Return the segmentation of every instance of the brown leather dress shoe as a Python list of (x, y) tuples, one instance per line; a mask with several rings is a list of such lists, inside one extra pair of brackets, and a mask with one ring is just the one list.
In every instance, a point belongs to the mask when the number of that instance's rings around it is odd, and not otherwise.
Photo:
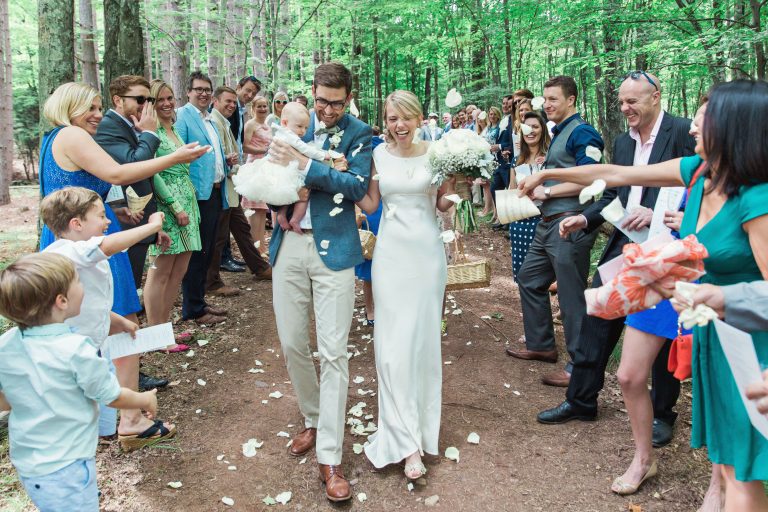
[(558, 354), (557, 350), (545, 351), (532, 351), (525, 348), (521, 349), (515, 349), (510, 347), (505, 350), (509, 356), (526, 360), (536, 360), (551, 363), (556, 363), (558, 359)]
[(352, 492), (350, 482), (343, 476), (340, 465), (329, 465), (319, 464), (320, 478), (326, 485), (326, 496), (330, 501), (339, 502), (349, 500), (352, 496)]
[(266, 270), (259, 274), (255, 274), (253, 278), (256, 281), (267, 281), (272, 280), (272, 269), (271, 267), (266, 269)]
[(317, 432), (317, 428), (306, 428), (293, 438), (289, 451), (290, 455), (297, 457), (303, 456), (315, 446)]
[(225, 316), (229, 313), (226, 309), (218, 307), (208, 305), (204, 307), (204, 312), (207, 313), (217, 316)]
[(571, 374), (564, 370), (558, 370), (545, 374), (541, 379), (543, 384), (551, 386), (562, 387), (568, 387), (571, 378)]
[(212, 325), (224, 322), (226, 321), (226, 317), (214, 315), (210, 313), (206, 313), (202, 316), (194, 319), (195, 322), (199, 325)]

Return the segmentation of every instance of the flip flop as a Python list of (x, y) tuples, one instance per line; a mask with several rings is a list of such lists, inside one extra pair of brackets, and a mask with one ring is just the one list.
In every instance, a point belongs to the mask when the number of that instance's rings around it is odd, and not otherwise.
[(141, 433), (136, 435), (117, 435), (122, 451), (127, 452), (135, 451), (144, 447), (153, 445), (164, 440), (172, 438), (176, 435), (176, 430), (175, 426), (169, 429), (165, 426), (162, 420), (155, 420), (152, 426), (151, 426)]

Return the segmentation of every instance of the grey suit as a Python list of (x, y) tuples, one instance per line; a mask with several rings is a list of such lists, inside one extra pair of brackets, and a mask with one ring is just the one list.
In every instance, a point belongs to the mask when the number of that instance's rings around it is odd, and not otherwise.
[(741, 283), (722, 287), (725, 300), (725, 321), (735, 327), (747, 332), (768, 330), (768, 281), (756, 281), (748, 283)]
[[(143, 161), (153, 158), (160, 144), (159, 138), (155, 134), (144, 132), (138, 133), (122, 118), (114, 110), (109, 110), (104, 117), (98, 127), (94, 139), (114, 160), (121, 164)], [(149, 245), (155, 242), (157, 235), (152, 235), (131, 247), (128, 252), (136, 287), (141, 287), (141, 282), (147, 250)], [(132, 187), (139, 197), (152, 193), (153, 197), (145, 207), (143, 219), (138, 225), (145, 225), (149, 216), (157, 211), (152, 179), (148, 178), (122, 187), (124, 195), (128, 187)], [(136, 226), (121, 223), (122, 229), (129, 229)]]

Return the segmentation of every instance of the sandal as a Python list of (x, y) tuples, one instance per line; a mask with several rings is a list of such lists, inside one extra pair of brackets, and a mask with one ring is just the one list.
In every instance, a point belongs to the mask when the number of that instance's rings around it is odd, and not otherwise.
[(151, 426), (141, 433), (136, 435), (118, 435), (118, 439), (122, 450), (126, 453), (140, 449), (144, 447), (153, 445), (161, 441), (175, 437), (176, 431), (175, 426), (170, 429), (167, 428), (161, 420), (155, 420), (152, 426)]
[[(426, 475), (427, 469), (422, 461), (418, 463), (406, 464), (404, 469), (404, 473), (407, 479), (414, 481), (419, 479)], [(416, 476), (412, 476), (415, 472), (419, 472)]]
[(647, 480), (657, 475), (657, 461), (653, 462), (640, 481), (640, 482), (634, 485), (624, 481), (621, 477), (617, 477), (614, 481), (611, 487), (612, 492), (622, 496), (629, 495), (636, 493), (641, 485)]

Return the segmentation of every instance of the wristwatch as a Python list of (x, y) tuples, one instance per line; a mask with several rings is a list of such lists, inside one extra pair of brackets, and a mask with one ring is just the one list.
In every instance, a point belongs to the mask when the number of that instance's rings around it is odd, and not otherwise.
[(545, 187), (544, 190), (544, 194), (546, 199), (550, 199), (551, 197), (551, 187)]

